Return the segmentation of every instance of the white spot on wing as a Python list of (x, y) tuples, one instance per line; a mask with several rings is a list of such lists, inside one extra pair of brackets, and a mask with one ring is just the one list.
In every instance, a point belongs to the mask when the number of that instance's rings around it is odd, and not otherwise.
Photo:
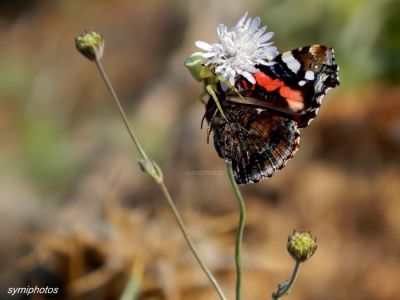
[(314, 72), (312, 71), (307, 71), (305, 74), (305, 79), (310, 80), (314, 80), (315, 76)]
[(282, 54), (282, 61), (286, 63), (287, 67), (292, 71), (297, 74), (298, 71), (300, 70), (301, 66), (300, 62), (293, 56), (291, 52), (286, 52)]
[(306, 81), (302, 80), (298, 82), (299, 87), (300, 86), (304, 86), (306, 83)]
[(256, 108), (257, 115), (258, 114), (259, 114), (264, 111), (264, 109), (258, 108)]

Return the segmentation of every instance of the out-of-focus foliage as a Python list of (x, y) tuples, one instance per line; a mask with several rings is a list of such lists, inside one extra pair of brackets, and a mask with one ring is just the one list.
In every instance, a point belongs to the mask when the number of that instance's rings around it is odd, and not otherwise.
[(394, 0), (372, 1), (355, 0), (351, 1), (342, 0), (338, 1), (324, 0), (320, 1), (308, 0), (303, 1), (290, 0), (286, 1), (271, 1), (262, 6), (263, 11), (262, 18), (277, 34), (276, 39), (282, 49), (292, 49), (307, 44), (320, 43), (335, 46), (337, 59), (341, 67), (341, 76), (344, 88), (350, 88), (354, 85), (361, 86), (367, 82), (385, 81), (396, 82), (400, 81), (400, 59), (399, 55), (400, 43), (400, 7), (399, 2)]

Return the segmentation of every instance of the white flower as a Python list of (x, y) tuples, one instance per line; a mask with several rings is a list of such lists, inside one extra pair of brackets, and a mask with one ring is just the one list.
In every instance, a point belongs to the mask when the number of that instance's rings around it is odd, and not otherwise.
[(209, 44), (202, 41), (196, 41), (196, 46), (205, 51), (203, 54), (206, 66), (213, 66), (215, 74), (222, 77), (234, 86), (237, 75), (243, 75), (250, 83), (255, 83), (254, 73), (259, 71), (255, 66), (259, 64), (266, 65), (273, 65), (272, 59), (278, 54), (277, 49), (272, 42), (266, 43), (271, 39), (274, 34), (273, 32), (267, 32), (267, 27), (260, 27), (260, 17), (247, 19), (247, 11), (232, 29), (229, 30), (224, 24), (220, 24), (217, 28), (217, 32), (219, 39), (219, 43)]

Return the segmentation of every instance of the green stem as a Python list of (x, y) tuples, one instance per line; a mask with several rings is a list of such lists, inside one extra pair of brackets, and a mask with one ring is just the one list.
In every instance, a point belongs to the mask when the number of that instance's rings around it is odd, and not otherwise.
[(153, 170), (150, 173), (148, 169), (143, 170), (146, 172), (152, 177), (159, 186), (177, 222), (183, 236), (196, 260), (216, 291), (221, 300), (227, 300), (220, 286), (212, 274), (203, 262), (198, 253), (188, 233), (185, 225), (163, 180), (162, 174), (160, 174), (161, 171), (155, 163), (149, 159), (139, 141), (136, 137), (132, 128), (129, 123), (127, 116), (106, 73), (100, 60), (96, 58), (95, 62), (99, 72), (111, 95), (116, 104), (116, 105), (130, 137), (143, 160), (147, 163), (152, 166)]
[(241, 254), (241, 248), (244, 229), (246, 212), (245, 203), (234, 177), (232, 168), (231, 164), (227, 163), (228, 173), (232, 187), (239, 204), (240, 214), (239, 219), (239, 223), (236, 236), (235, 256), (236, 268), (236, 300), (241, 300), (241, 289), (242, 277)]
[(198, 263), (218, 294), (221, 300), (227, 300), (221, 288), (216, 280), (212, 274), (203, 262), (198, 254), (197, 250), (191, 239), (188, 234), (186, 228), (182, 219), (174, 203), (164, 182), (161, 182), (160, 185), (162, 191), (174, 215), (180, 229), (190, 249)]
[(108, 77), (100, 60), (95, 58), (95, 62), (100, 74), (110, 93), (116, 105), (122, 119), (131, 139), (133, 142), (141, 157), (145, 160), (149, 160), (147, 155), (135, 135), (129, 123), (128, 119), (119, 99)]
[(288, 281), (282, 284), (278, 285), (278, 290), (272, 294), (272, 300), (277, 300), (279, 299), (288, 293), (294, 284), (299, 272), (300, 266), (301, 263), (298, 261), (296, 261), (291, 277)]

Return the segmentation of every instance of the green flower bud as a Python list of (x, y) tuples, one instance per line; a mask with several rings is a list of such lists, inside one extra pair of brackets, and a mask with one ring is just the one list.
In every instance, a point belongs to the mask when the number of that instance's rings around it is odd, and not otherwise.
[(310, 258), (315, 252), (317, 248), (316, 239), (311, 236), (310, 232), (298, 232), (294, 231), (292, 235), (288, 237), (287, 249), (291, 256), (298, 262), (303, 262)]
[(87, 32), (78, 37), (75, 38), (75, 44), (78, 51), (83, 55), (90, 60), (97, 60), (101, 58), (103, 54), (104, 48), (104, 41), (102, 36), (98, 33), (94, 31), (92, 32)]

